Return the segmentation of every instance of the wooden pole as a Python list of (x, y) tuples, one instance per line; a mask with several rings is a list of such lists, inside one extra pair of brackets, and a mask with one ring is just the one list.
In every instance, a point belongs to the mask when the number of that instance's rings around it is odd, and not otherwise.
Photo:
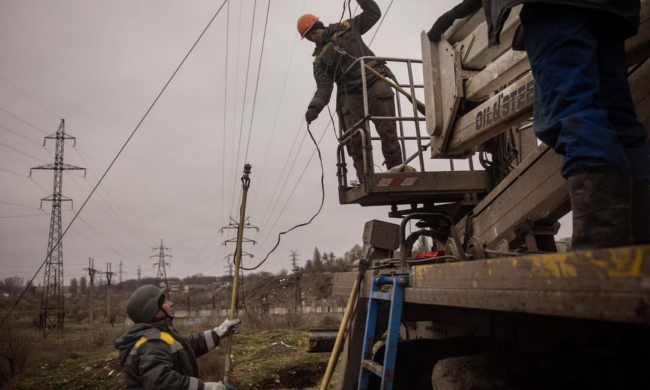
[[(233, 320), (237, 317), (237, 299), (239, 280), (239, 273), (242, 255), (242, 242), (245, 219), (246, 204), (247, 198), (247, 194), (250, 183), (249, 175), (251, 172), (251, 164), (246, 164), (244, 168), (244, 174), (241, 179), (243, 184), (242, 199), (240, 209), (240, 216), (237, 234), (237, 242), (235, 258), (235, 268), (234, 272), (232, 296), (231, 302), (230, 319)], [(231, 355), (233, 341), (232, 338), (232, 332), (228, 332), (228, 338), (224, 379), (224, 383), (229, 383), (232, 368)]]

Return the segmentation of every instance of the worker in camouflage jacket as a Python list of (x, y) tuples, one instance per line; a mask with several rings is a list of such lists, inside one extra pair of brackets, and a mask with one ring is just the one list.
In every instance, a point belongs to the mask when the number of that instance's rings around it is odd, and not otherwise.
[(224, 321), (219, 327), (187, 337), (181, 336), (172, 325), (173, 318), (172, 303), (167, 299), (163, 290), (153, 285), (146, 285), (137, 289), (130, 297), (127, 303), (127, 314), (134, 323), (123, 336), (113, 343), (119, 351), (119, 359), (124, 368), (127, 389), (160, 390), (235, 390), (232, 386), (219, 382), (205, 382), (198, 378), (197, 358), (207, 353), (218, 345), (221, 339), (240, 323), (240, 319)]
[(512, 47), (526, 50), (535, 80), (534, 129), (537, 137), (564, 157), (561, 174), (568, 180), (573, 216), (573, 250), (582, 250), (650, 243), (650, 151), (646, 143), (647, 132), (637, 118), (628, 82), (628, 68), (624, 41), (637, 33), (640, 20), (640, 0), (466, 0), (439, 18), (428, 33), (430, 40), (435, 41), (458, 19), (469, 15), (482, 7), (487, 21), (490, 45), (500, 44), (499, 35), (513, 6), (523, 4), (520, 15), (521, 24)]
[[(340, 123), (347, 131), (364, 118), (363, 86), (360, 65), (345, 73), (358, 57), (376, 56), (363, 41), (361, 36), (371, 29), (380, 20), (381, 10), (374, 0), (357, 0), (362, 12), (353, 18), (326, 27), (315, 15), (305, 14), (298, 21), (298, 32), (316, 45), (314, 53), (313, 71), (317, 86), (315, 94), (309, 105), (305, 117), (308, 124), (314, 121), (329, 102), (335, 81), (337, 85), (337, 111)], [(394, 93), (386, 83), (378, 82), (378, 78), (370, 72), (366, 70), (369, 115), (395, 117)], [(388, 170), (403, 163), (402, 154), (398, 141), (395, 121), (373, 121), (381, 139), (382, 151)], [(357, 176), (360, 182), (364, 181), (363, 153), (361, 136), (355, 135), (347, 146), (348, 152), (353, 160)], [(390, 72), (383, 61), (374, 60), (365, 62), (380, 74), (389, 76)]]

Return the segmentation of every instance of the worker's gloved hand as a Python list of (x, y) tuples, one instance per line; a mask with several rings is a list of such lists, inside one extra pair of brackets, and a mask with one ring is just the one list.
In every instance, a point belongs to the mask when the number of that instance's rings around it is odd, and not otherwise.
[(318, 118), (318, 111), (314, 108), (309, 108), (306, 113), (305, 116), (306, 121), (309, 125), (310, 124), (315, 120)]
[(439, 40), (444, 32), (454, 23), (455, 19), (454, 13), (450, 11), (444, 14), (438, 18), (431, 28), (427, 34), (429, 40), (433, 42)]
[(235, 320), (226, 319), (222, 324), (212, 330), (221, 338), (225, 335), (229, 333), (231, 329), (235, 327), (241, 323), (241, 319), (233, 319)]
[(236, 390), (235, 388), (229, 385), (222, 382), (204, 382), (204, 390)]

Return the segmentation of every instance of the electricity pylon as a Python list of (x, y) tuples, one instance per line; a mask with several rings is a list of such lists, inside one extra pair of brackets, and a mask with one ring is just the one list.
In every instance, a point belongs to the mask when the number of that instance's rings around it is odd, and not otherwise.
[(294, 272), (295, 282), (295, 290), (294, 309), (294, 313), (298, 313), (298, 308), (302, 306), (301, 303), (301, 297), (300, 274), (300, 267), (297, 265), (298, 257), (297, 251), (292, 251), (290, 256), (292, 264), (292, 271)]
[(161, 283), (164, 284), (167, 291), (167, 297), (169, 300), (170, 293), (170, 289), (168, 283), (166, 272), (166, 266), (170, 266), (170, 264), (165, 262), (165, 257), (171, 257), (173, 256), (164, 253), (165, 250), (169, 250), (171, 249), (163, 246), (163, 241), (161, 238), (161, 243), (160, 247), (152, 248), (159, 251), (158, 255), (153, 255), (149, 257), (158, 257), (159, 261), (156, 263), (154, 263), (154, 268), (157, 264), (158, 268), (156, 281), (156, 285), (160, 287)]
[(85, 175), (85, 168), (64, 164), (64, 145), (66, 140), (73, 140), (76, 144), (75, 138), (65, 133), (65, 121), (62, 119), (59, 127), (55, 134), (45, 137), (44, 146), (48, 139), (56, 140), (54, 163), (31, 168), (33, 170), (54, 170), (53, 194), (41, 200), (41, 209), (43, 200), (52, 202), (52, 208), (43, 289), (40, 312), (41, 325), (44, 339), (51, 331), (56, 330), (60, 338), (64, 328), (64, 319), (65, 315), (63, 291), (63, 261), (62, 238), (61, 201), (71, 201), (73, 200), (62, 195), (63, 170), (84, 170)]

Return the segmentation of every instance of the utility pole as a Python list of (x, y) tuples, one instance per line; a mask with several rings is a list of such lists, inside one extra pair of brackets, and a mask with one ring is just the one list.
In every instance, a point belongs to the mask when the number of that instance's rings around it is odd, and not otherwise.
[[(245, 228), (246, 214), (246, 207), (247, 195), (250, 184), (249, 174), (251, 173), (251, 164), (245, 164), (244, 169), (244, 173), (241, 179), (242, 183), (242, 198), (240, 208), (240, 214), (239, 223), (237, 226), (237, 240), (235, 260), (235, 265), (232, 296), (231, 300), (230, 319), (233, 320), (237, 318), (237, 302), (238, 284), (239, 280), (238, 275), (240, 269), (242, 256), (242, 247), (243, 233)], [(229, 383), (229, 379), (231, 374), (232, 366), (231, 356), (233, 339), (232, 336), (232, 332), (228, 332), (228, 341), (227, 346), (224, 379), (224, 383)]]
[(138, 266), (137, 275), (137, 283), (138, 287), (140, 286), (141, 274), (141, 270), (140, 266)]
[(88, 271), (90, 281), (89, 290), (89, 319), (92, 324), (94, 317), (94, 282), (95, 276), (98, 272), (94, 267), (94, 259), (89, 258), (89, 264), (88, 268), (83, 269)]
[(41, 200), (41, 210), (43, 201), (52, 202), (51, 220), (50, 225), (42, 296), (40, 312), (40, 321), (44, 339), (53, 330), (57, 331), (59, 338), (63, 335), (65, 313), (63, 291), (63, 261), (62, 238), (61, 202), (73, 200), (62, 195), (63, 170), (84, 170), (85, 175), (85, 169), (64, 163), (64, 145), (66, 140), (77, 140), (72, 136), (65, 134), (65, 121), (62, 119), (59, 127), (55, 134), (45, 137), (44, 146), (48, 139), (56, 140), (54, 163), (31, 168), (30, 173), (31, 178), (31, 170), (54, 170), (53, 194)]
[(169, 250), (171, 249), (163, 246), (163, 242), (162, 238), (160, 247), (152, 248), (159, 251), (158, 255), (153, 255), (149, 257), (158, 257), (159, 261), (156, 263), (154, 263), (154, 268), (157, 264), (158, 267), (156, 284), (159, 288), (162, 282), (167, 290), (167, 298), (170, 299), (170, 289), (168, 283), (166, 272), (166, 266), (170, 266), (170, 264), (165, 262), (165, 257), (172, 257), (171, 255), (165, 254), (164, 250)]
[[(241, 303), (239, 300), (237, 303), (239, 309), (240, 304), (244, 311), (246, 310), (245, 290), (243, 269), (240, 269), (241, 284), (239, 288), (240, 293), (241, 297)], [(233, 278), (233, 274), (232, 270), (233, 264), (236, 256), (234, 253), (226, 256), (227, 262), (229, 270), (229, 275), (232, 284)], [(253, 258), (254, 256), (248, 252), (242, 251), (241, 257), (248, 257)], [(233, 259), (233, 263), (230, 262), (231, 257)]]
[(292, 265), (292, 271), (294, 272), (295, 282), (295, 288), (294, 309), (294, 313), (298, 313), (298, 308), (302, 306), (301, 303), (301, 298), (300, 275), (300, 267), (297, 265), (298, 257), (297, 251), (292, 251), (290, 256)]
[(109, 262), (107, 262), (107, 269), (105, 273), (107, 281), (107, 318), (108, 322), (112, 324), (111, 319), (111, 284), (112, 276), (113, 276), (117, 275), (115, 274), (117, 273), (111, 272), (112, 268), (112, 264)]
[(122, 278), (122, 274), (129, 273), (125, 271), (124, 272), (122, 268), (123, 264), (122, 259), (119, 264), (119, 272), (118, 270), (119, 278), (119, 289), (122, 290), (122, 285), (123, 281)]
[[(239, 246), (238, 241), (243, 245), (245, 243), (251, 243), (256, 246), (256, 241), (245, 237), (241, 237), (234, 238), (223, 241), (223, 245), (226, 246), (228, 245), (226, 244), (233, 243)], [(228, 225), (222, 227), (220, 231), (222, 234), (224, 230), (231, 229), (237, 229), (239, 232), (239, 227), (240, 223), (236, 221), (230, 216), (230, 221)], [(241, 305), (246, 311), (245, 289), (244, 285), (243, 268), (241, 271), (241, 281), (242, 279), (241, 288)], [(250, 223), (250, 217), (245, 217), (242, 224), (242, 234), (244, 229), (254, 229), (259, 233), (259, 227), (255, 226)], [(247, 257), (253, 257), (253, 255), (242, 250), (242, 256)], [(235, 253), (232, 253), (227, 256), (227, 258), (235, 258)], [(230, 273), (231, 279), (232, 281), (232, 273)], [(239, 302), (237, 302), (237, 303), (239, 307)]]

